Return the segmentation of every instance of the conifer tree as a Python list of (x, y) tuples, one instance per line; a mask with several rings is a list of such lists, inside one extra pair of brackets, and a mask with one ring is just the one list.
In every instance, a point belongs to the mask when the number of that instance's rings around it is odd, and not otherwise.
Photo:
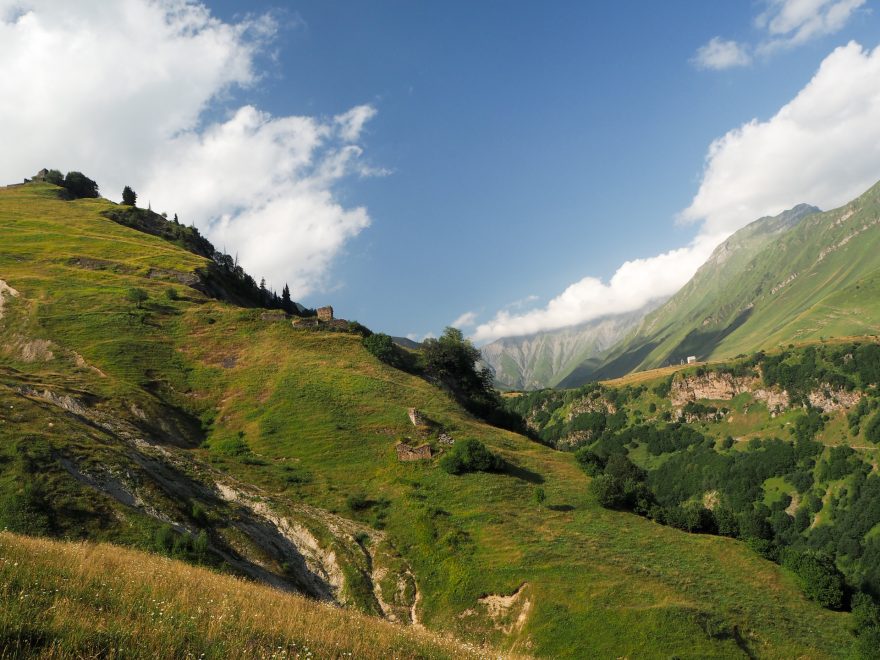
[(282, 291), (281, 305), (284, 310), (289, 312), (292, 311), (292, 304), (290, 292), (289, 288), (286, 283)]

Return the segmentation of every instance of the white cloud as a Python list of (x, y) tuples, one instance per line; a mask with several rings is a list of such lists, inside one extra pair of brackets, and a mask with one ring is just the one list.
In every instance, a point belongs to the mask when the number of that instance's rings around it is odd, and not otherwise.
[(870, 53), (854, 42), (834, 51), (823, 61), (813, 79), (771, 119), (764, 121), (753, 120), (716, 140), (710, 146), (701, 185), (691, 204), (682, 214), (683, 221), (703, 222), (704, 231), (712, 233), (733, 232), (747, 220), (779, 212), (800, 202), (812, 203), (824, 208), (833, 208), (857, 196), (880, 178), (880, 74), (880, 47)]
[(222, 117), (233, 92), (260, 83), (255, 59), (277, 33), (277, 24), (267, 15), (232, 24), (217, 20), (203, 4), (188, 0), (77, 0), (0, 0), (0, 142), (3, 146), (0, 180), (17, 181), (43, 167), (81, 170), (99, 182), (106, 197), (117, 198), (124, 184), (135, 188), (143, 205), (150, 201), (155, 209), (179, 213), (183, 222), (196, 224), (217, 246), (239, 254), (242, 265), (256, 277), (265, 275), (277, 289), (288, 281), (300, 297), (322, 286), (332, 261), (347, 241), (370, 223), (363, 208), (345, 209), (334, 197), (334, 186), (343, 176), (382, 173), (361, 163), (361, 148), (355, 144), (375, 109), (365, 104), (332, 118), (271, 116), (250, 106), (233, 107)]
[(596, 277), (586, 277), (568, 287), (543, 307), (516, 314), (503, 310), (499, 311), (492, 320), (477, 327), (472, 338), (475, 342), (482, 343), (503, 337), (523, 335), (571, 326), (611, 314), (630, 312), (640, 308), (652, 300), (674, 294), (696, 271), (719, 242), (717, 238), (702, 236), (687, 246), (652, 257), (628, 261), (621, 265), (607, 284)]
[(755, 24), (766, 31), (770, 38), (759, 47), (759, 51), (766, 52), (782, 47), (790, 47), (802, 44), (814, 38), (835, 33), (844, 27), (855, 11), (865, 4), (865, 0), (768, 0), (768, 8), (756, 18)]
[(453, 327), (460, 329), (471, 327), (475, 324), (477, 317), (477, 312), (469, 311), (462, 314), (450, 324)]
[(701, 224), (697, 237), (690, 245), (655, 257), (625, 262), (607, 283), (592, 277), (584, 277), (541, 308), (517, 314), (502, 309), (492, 320), (477, 327), (473, 338), (480, 342), (574, 325), (609, 314), (634, 311), (654, 298), (674, 293), (687, 281), (720, 241), (749, 222), (766, 215), (774, 215), (803, 201), (832, 209), (860, 195), (880, 178), (880, 46), (871, 53), (855, 43), (837, 49), (827, 56), (811, 81), (768, 121), (754, 120), (727, 133), (709, 147), (702, 182), (689, 207), (680, 214), (683, 220)]
[(720, 37), (714, 37), (706, 44), (699, 48), (693, 60), (694, 64), (699, 68), (706, 69), (719, 70), (741, 66), (748, 66), (752, 61), (746, 47), (733, 40), (725, 40)]
[(835, 33), (844, 28), (855, 12), (865, 4), (866, 0), (764, 0), (765, 8), (755, 19), (754, 24), (763, 34), (756, 45), (751, 46), (716, 36), (699, 48), (692, 61), (698, 68), (717, 70), (748, 65), (753, 61), (749, 51), (765, 56), (781, 49), (792, 48), (819, 37)]

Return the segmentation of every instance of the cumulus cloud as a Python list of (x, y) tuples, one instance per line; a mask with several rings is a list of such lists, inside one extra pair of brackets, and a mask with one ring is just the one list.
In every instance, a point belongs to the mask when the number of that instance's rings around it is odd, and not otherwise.
[(189, 0), (120, 0), (110, 3), (97, 0), (0, 0), (0, 140), (5, 156), (0, 162), (0, 180), (16, 181), (42, 167), (81, 170), (99, 182), (106, 197), (117, 198), (124, 184), (136, 188), (142, 203), (150, 201), (155, 209), (179, 213), (183, 222), (196, 224), (217, 246), (239, 254), (241, 264), (257, 278), (264, 274), (277, 289), (289, 281), (297, 295), (305, 295), (324, 284), (331, 262), (347, 241), (370, 223), (364, 208), (344, 208), (334, 196), (334, 186), (343, 176), (378, 173), (364, 164), (358, 138), (376, 110), (366, 104), (329, 118), (268, 115), (251, 106), (231, 107), (232, 93), (259, 84), (261, 74), (255, 61), (279, 30), (268, 14), (232, 24), (217, 20), (203, 4)]
[(744, 46), (733, 40), (725, 40), (720, 37), (714, 37), (706, 44), (699, 48), (693, 60), (695, 65), (699, 68), (704, 69), (720, 70), (740, 66), (748, 66), (751, 62), (751, 57)]
[(682, 220), (703, 223), (704, 231), (723, 233), (735, 231), (746, 220), (777, 213), (800, 202), (809, 202), (824, 208), (833, 208), (857, 196), (880, 178), (880, 74), (880, 47), (870, 53), (855, 42), (834, 50), (822, 63), (814, 77), (794, 98), (767, 121), (753, 120), (715, 140), (709, 148), (701, 184), (692, 202), (682, 213)]
[(687, 246), (652, 257), (628, 261), (621, 265), (607, 283), (596, 277), (586, 277), (572, 284), (542, 307), (513, 315), (509, 310), (501, 310), (489, 321), (478, 326), (471, 339), (482, 344), (502, 337), (523, 335), (577, 325), (603, 316), (637, 310), (653, 300), (674, 294), (696, 271), (719, 241), (710, 236), (700, 236)]
[(584, 277), (540, 308), (516, 314), (500, 310), (492, 320), (477, 327), (473, 339), (482, 342), (573, 325), (614, 313), (632, 312), (656, 297), (673, 294), (689, 279), (718, 243), (741, 227), (762, 216), (774, 215), (805, 201), (823, 208), (834, 208), (860, 195), (880, 177), (880, 46), (871, 52), (853, 42), (828, 54), (811, 81), (768, 121), (753, 120), (727, 133), (709, 146), (702, 182), (690, 205), (681, 214), (681, 220), (700, 224), (697, 238), (688, 246), (653, 257), (624, 263), (607, 283), (593, 277)]

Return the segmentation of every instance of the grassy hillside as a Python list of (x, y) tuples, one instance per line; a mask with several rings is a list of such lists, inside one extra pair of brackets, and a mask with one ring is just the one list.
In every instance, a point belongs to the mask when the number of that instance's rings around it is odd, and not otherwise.
[[(591, 369), (589, 375), (600, 378), (616, 377), (633, 370), (641, 370), (677, 363), (693, 354), (701, 360), (718, 360), (794, 341), (876, 333), (880, 321), (880, 184), (840, 209), (818, 214), (814, 208), (802, 205), (773, 218), (764, 218), (742, 229), (721, 245), (687, 285), (661, 308), (646, 317), (641, 326), (608, 354), (603, 364)], [(563, 385), (574, 386), (586, 381), (567, 381)]]
[[(0, 332), (0, 526), (27, 533), (111, 541), (167, 554), (405, 623), (418, 623), (475, 643), (542, 657), (801, 657), (835, 657), (850, 644), (849, 615), (824, 610), (803, 595), (793, 576), (733, 539), (694, 535), (598, 506), (573, 456), (478, 422), (428, 382), (381, 364), (364, 350), (357, 335), (296, 329), (279, 313), (230, 306), (182, 284), (206, 259), (100, 216), (112, 204), (104, 200), (60, 201), (50, 185), (33, 184), (0, 190), (0, 278), (18, 294), (5, 291)], [(399, 439), (432, 440), (409, 423), (407, 409), (416, 407), (456, 439), (477, 438), (506, 461), (503, 472), (449, 475), (432, 462), (401, 464), (393, 448)], [(126, 298), (132, 286), (146, 290), (149, 299), (139, 306)], [(32, 635), (51, 634), (43, 618)], [(535, 503), (539, 486), (547, 496), (543, 505)]]
[(0, 533), (0, 644), (4, 657), (78, 658), (87, 657), (174, 658), (294, 658), (446, 658), (485, 657), (487, 651), (473, 648), (418, 628), (402, 628), (370, 616), (313, 601), (246, 581), (141, 552), (104, 544), (59, 542)]

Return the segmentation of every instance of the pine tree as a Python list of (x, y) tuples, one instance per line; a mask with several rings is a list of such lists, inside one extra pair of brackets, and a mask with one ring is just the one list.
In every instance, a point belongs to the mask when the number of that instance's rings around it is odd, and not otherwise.
[(287, 284), (285, 284), (282, 293), (281, 303), (282, 307), (285, 311), (291, 312), (293, 307), (289, 288)]
[(125, 205), (134, 207), (136, 204), (136, 200), (137, 196), (135, 192), (131, 187), (126, 185), (122, 192), (122, 204)]

